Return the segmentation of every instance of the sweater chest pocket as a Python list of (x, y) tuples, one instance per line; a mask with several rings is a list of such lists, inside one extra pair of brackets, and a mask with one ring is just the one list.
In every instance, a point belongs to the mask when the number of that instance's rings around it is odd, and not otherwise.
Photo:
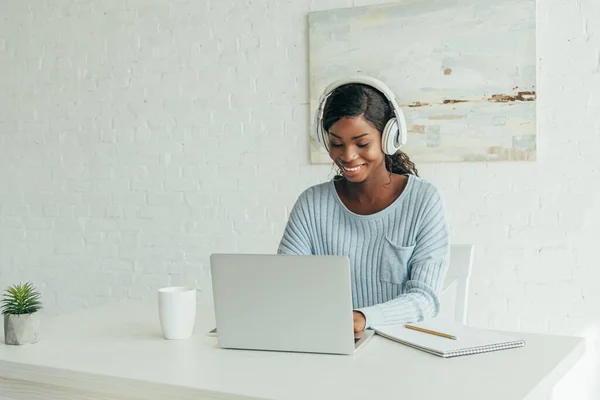
[(407, 278), (409, 267), (409, 262), (414, 250), (415, 246), (399, 246), (392, 242), (386, 237), (384, 240), (382, 251), (380, 267), (380, 280), (386, 282), (396, 284), (403, 284)]

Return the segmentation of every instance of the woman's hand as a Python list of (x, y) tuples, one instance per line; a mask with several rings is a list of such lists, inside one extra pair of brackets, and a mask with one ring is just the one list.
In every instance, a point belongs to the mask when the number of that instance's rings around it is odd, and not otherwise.
[(364, 314), (358, 311), (354, 311), (353, 314), (354, 328), (354, 332), (360, 332), (364, 330), (366, 326), (366, 320)]

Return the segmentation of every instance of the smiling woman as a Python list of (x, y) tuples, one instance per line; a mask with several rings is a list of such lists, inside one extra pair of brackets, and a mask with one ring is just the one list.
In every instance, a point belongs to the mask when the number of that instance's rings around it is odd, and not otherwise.
[(339, 174), (330, 181), (310, 187), (301, 194), (293, 208), (278, 249), (279, 254), (348, 255), (351, 264), (355, 331), (375, 326), (413, 322), (434, 317), (439, 311), (438, 295), (445, 277), (449, 258), (449, 236), (444, 203), (438, 190), (430, 183), (418, 176), (415, 166), (399, 148), (403, 141), (398, 139), (402, 125), (387, 93), (391, 93), (383, 83), (371, 79), (373, 86), (362, 80), (337, 85), (329, 94), (323, 108), (322, 119), (317, 115), (317, 127), (331, 158), (339, 169)]
[[(322, 128), (329, 136), (323, 140), (328, 140), (329, 155), (340, 169), (340, 173), (348, 177), (347, 173), (351, 163), (357, 163), (348, 157), (356, 157), (360, 154), (351, 153), (351, 144), (355, 145), (360, 149), (369, 150), (361, 153), (379, 161), (376, 166), (381, 167), (381, 161), (385, 161), (387, 171), (391, 173), (419, 175), (417, 170), (406, 154), (400, 150), (391, 155), (386, 155), (382, 146), (382, 135), (389, 121), (395, 116), (385, 96), (375, 88), (363, 83), (349, 83), (337, 87), (328, 97), (324, 107)], [(345, 147), (346, 153), (342, 152)]]

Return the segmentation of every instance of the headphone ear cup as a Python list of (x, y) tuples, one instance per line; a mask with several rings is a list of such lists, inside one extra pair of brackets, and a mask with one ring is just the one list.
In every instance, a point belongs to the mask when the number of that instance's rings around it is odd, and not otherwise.
[(325, 132), (322, 126), (322, 121), (320, 121), (319, 130), (319, 135), (321, 142), (321, 143), (327, 152), (329, 152), (328, 140), (328, 136)]
[(400, 142), (398, 121), (394, 118), (391, 118), (387, 123), (384, 128), (382, 135), (382, 149), (385, 154), (389, 155), (393, 155), (402, 147), (402, 143)]
[(314, 124), (314, 130), (317, 141), (324, 147), (327, 152), (329, 151), (327, 140), (327, 138), (323, 131), (322, 126), (322, 122), (320, 114), (320, 110), (318, 107), (315, 113)]

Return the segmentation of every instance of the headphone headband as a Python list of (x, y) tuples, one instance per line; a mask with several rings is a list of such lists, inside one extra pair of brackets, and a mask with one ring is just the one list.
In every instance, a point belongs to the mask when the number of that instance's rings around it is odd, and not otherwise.
[(389, 87), (379, 80), (369, 76), (354, 76), (336, 80), (327, 86), (320, 97), (318, 106), (315, 115), (315, 132), (319, 141), (328, 151), (327, 136), (327, 132), (323, 132), (322, 121), (325, 103), (330, 94), (340, 86), (351, 83), (365, 84), (379, 91), (386, 97), (392, 108), (394, 116), (386, 125), (386, 127), (382, 133), (382, 147), (385, 153), (392, 155), (400, 148), (406, 144), (407, 138), (407, 130), (404, 115), (395, 98), (394, 94)]

